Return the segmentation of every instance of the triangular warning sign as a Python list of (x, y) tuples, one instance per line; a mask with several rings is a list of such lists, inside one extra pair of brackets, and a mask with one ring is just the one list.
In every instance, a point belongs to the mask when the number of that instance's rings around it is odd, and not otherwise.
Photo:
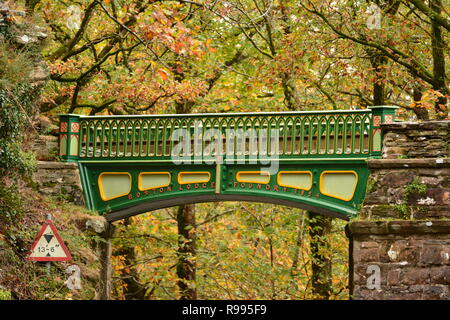
[(51, 221), (52, 220), (46, 220), (43, 225), (34, 243), (31, 248), (31, 252), (27, 259), (34, 261), (68, 261), (72, 259), (71, 255)]

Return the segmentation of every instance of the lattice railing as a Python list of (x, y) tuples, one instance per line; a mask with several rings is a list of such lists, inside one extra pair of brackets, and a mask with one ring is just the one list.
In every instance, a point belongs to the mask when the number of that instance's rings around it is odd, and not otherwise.
[(269, 156), (283, 158), (347, 158), (376, 157), (381, 154), (381, 123), (394, 121), (394, 107), (373, 107), (372, 109), (339, 111), (260, 113), (164, 115), (118, 116), (92, 116), (62, 115), (60, 119), (60, 157), (67, 161), (90, 160), (169, 160), (175, 157), (212, 157), (222, 156), (226, 158), (247, 157), (263, 158)]

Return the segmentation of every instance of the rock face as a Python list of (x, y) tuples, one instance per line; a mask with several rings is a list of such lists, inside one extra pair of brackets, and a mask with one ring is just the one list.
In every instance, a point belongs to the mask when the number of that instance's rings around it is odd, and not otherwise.
[(368, 160), (371, 175), (360, 217), (363, 221), (352, 221), (348, 226), (348, 234), (350, 241), (350, 280), (351, 294), (354, 299), (450, 299), (450, 220), (450, 200), (450, 164), (448, 144), (450, 121), (431, 121), (422, 123), (400, 123), (384, 125), (383, 159)]

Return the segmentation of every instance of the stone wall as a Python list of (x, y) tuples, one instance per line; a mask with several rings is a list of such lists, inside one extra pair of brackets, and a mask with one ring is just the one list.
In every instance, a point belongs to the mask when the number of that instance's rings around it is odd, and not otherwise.
[[(57, 161), (58, 154), (59, 152), (58, 137), (49, 135), (40, 135), (35, 137), (31, 143), (31, 147), (32, 151), (36, 154), (36, 159), (43, 161)], [(42, 124), (39, 125), (42, 127)]]
[(384, 221), (375, 223), (368, 221), (350, 223), (350, 229), (353, 239), (353, 299), (450, 299), (450, 221), (446, 220), (438, 221)]
[(383, 159), (368, 160), (368, 166), (371, 171), (364, 203), (359, 217), (348, 224), (347, 232), (350, 240), (350, 288), (353, 299), (450, 299), (450, 178), (450, 163), (448, 145), (450, 121), (431, 121), (422, 123), (398, 123), (383, 125)]
[(449, 153), (450, 121), (428, 121), (419, 123), (404, 122), (400, 123), (384, 124), (381, 126), (384, 133), (383, 144), (383, 158), (396, 159), (400, 157), (407, 158), (433, 158), (448, 157)]
[(33, 180), (37, 185), (40, 191), (44, 194), (65, 199), (79, 205), (84, 205), (82, 188), (77, 163), (58, 162), (58, 139), (56, 136), (44, 135), (39, 135), (32, 142), (31, 149), (36, 155), (38, 162), (37, 170), (33, 175)]
[(361, 214), (362, 219), (381, 219), (385, 218), (408, 219), (441, 218), (446, 217), (450, 218), (450, 158), (438, 159), (426, 158), (428, 159), (376, 159), (367, 161), (371, 173)]
[(61, 197), (78, 205), (84, 205), (82, 189), (77, 163), (68, 163), (48, 161), (38, 161), (38, 168), (33, 176), (33, 180), (38, 186), (40, 192), (44, 194), (51, 195), (57, 197)]

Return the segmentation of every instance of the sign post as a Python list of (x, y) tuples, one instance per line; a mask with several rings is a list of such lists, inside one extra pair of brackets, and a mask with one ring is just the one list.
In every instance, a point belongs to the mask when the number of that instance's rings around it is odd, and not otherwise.
[(46, 220), (42, 226), (40, 231), (36, 239), (31, 248), (29, 256), (28, 255), (27, 260), (31, 261), (35, 261), (46, 262), (48, 273), (50, 273), (51, 263), (53, 261), (68, 261), (72, 259), (71, 255), (53, 224), (51, 219), (51, 214), (47, 214)]

